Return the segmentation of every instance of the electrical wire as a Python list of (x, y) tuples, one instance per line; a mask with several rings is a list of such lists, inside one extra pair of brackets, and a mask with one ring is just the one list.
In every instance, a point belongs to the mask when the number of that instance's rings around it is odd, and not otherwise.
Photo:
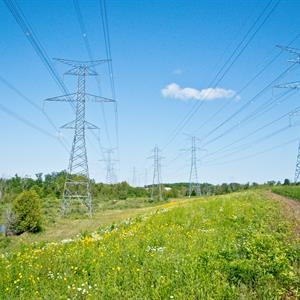
[[(43, 109), (43, 108), (38, 105), (32, 100), (30, 99), (26, 96), (14, 86), (4, 78), (1, 75), (0, 77), (0, 81), (4, 84), (10, 89), (18, 95), (18, 96), (31, 105), (44, 115), (44, 116), (49, 123), (58, 134), (60, 132), (50, 117)], [(59, 139), (58, 140), (62, 145), (65, 149), (67, 148), (66, 141), (61, 141), (63, 140)]]
[[(77, 0), (73, 0), (73, 3), (75, 10), (81, 33), (82, 38), (84, 42), (85, 47), (88, 54), (89, 60), (94, 61), (94, 59), (91, 48), (87, 33), (86, 27), (84, 22), (81, 10), (79, 5), (79, 1)], [(106, 116), (103, 102), (100, 103), (101, 106), (102, 118), (104, 122), (105, 131), (108, 141), (109, 145), (111, 143), (110, 140), (110, 136), (108, 128)], [(96, 84), (97, 82), (98, 91), (101, 96), (102, 93), (101, 84), (100, 80), (98, 76), (95, 76)], [(91, 68), (96, 72), (94, 67)]]
[[(272, 14), (274, 12), (280, 1), (280, 0), (276, 1), (275, 5), (272, 7), (258, 27), (251, 35), (250, 34), (256, 25), (263, 16), (271, 4), (273, 0), (270, 0), (258, 17), (247, 32), (246, 34), (227, 60), (220, 69), (210, 85), (213, 85), (213, 88), (217, 87), (217, 86), (229, 71), (237, 60), (242, 54), (256, 35)], [(184, 118), (179, 124), (171, 135), (166, 144), (163, 148), (164, 149), (169, 145), (197, 112), (204, 102), (196, 102), (188, 113)], [(248, 40), (245, 45), (241, 48), (235, 57), (234, 56), (235, 54), (245, 41), (248, 35), (250, 36)], [(224, 73), (221, 75), (222, 71)], [(218, 78), (219, 74), (221, 76)]]
[(204, 163), (203, 165), (206, 166), (216, 166), (221, 165), (228, 164), (236, 162), (245, 160), (246, 159), (253, 158), (263, 154), (277, 149), (298, 141), (299, 141), (299, 138), (296, 138), (280, 144), (266, 149), (247, 156), (241, 157), (240, 158), (227, 161), (219, 163), (207, 164)]

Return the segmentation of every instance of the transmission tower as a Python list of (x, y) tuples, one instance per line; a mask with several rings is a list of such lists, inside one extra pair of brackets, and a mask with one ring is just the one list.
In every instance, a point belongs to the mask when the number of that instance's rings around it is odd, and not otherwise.
[(162, 193), (161, 174), (161, 160), (164, 158), (158, 154), (162, 151), (158, 148), (157, 144), (152, 151), (153, 153), (153, 155), (147, 158), (152, 159), (153, 159), (153, 166), (154, 170), (153, 175), (153, 179), (151, 191), (151, 200), (154, 200), (156, 194), (157, 194), (157, 198), (161, 201), (163, 200)]
[(196, 196), (201, 196), (201, 189), (200, 184), (198, 180), (197, 158), (197, 150), (202, 150), (202, 149), (196, 146), (196, 143), (197, 137), (188, 135), (191, 141), (191, 147), (187, 149), (183, 149), (183, 151), (189, 151), (190, 153), (190, 166), (189, 183), (189, 187), (188, 194), (189, 198), (191, 197), (193, 192), (195, 192)]
[(300, 143), (299, 141), (298, 150), (296, 165), (295, 174), (294, 178), (294, 182), (297, 183), (300, 175)]
[[(289, 60), (289, 62), (291, 62), (295, 64), (297, 63), (298, 65), (300, 62), (300, 49), (293, 48), (289, 47), (281, 46), (276, 46), (282, 49), (289, 52), (296, 56), (295, 59)], [(294, 182), (297, 183), (299, 179), (300, 173), (300, 142), (299, 142), (297, 158), (296, 163), (295, 171)], [(280, 88), (299, 89), (300, 87), (300, 81), (296, 81), (298, 82), (292, 82), (278, 85), (275, 87)]]
[(108, 184), (112, 184), (117, 182), (117, 178), (115, 170), (115, 163), (119, 161), (115, 159), (112, 157), (116, 148), (108, 148), (103, 151), (104, 153), (104, 157), (106, 157), (102, 160), (100, 160), (105, 162), (106, 172), (106, 183)]
[(79, 201), (87, 206), (90, 215), (92, 212), (92, 200), (87, 157), (86, 144), (86, 129), (98, 129), (98, 127), (86, 121), (86, 101), (89, 100), (95, 102), (115, 102), (114, 100), (86, 93), (86, 76), (98, 76), (93, 67), (102, 63), (107, 62), (107, 60), (85, 61), (79, 61), (63, 59), (55, 59), (58, 61), (72, 67), (64, 75), (73, 75), (77, 77), (77, 91), (74, 93), (46, 99), (46, 101), (51, 101), (70, 102), (75, 109), (75, 120), (72, 121), (62, 126), (63, 129), (74, 129), (74, 134), (67, 175), (64, 186), (62, 210), (65, 215), (72, 201)]

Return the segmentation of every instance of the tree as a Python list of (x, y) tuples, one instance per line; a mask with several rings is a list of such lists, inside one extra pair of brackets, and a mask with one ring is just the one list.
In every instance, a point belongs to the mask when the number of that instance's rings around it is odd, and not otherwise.
[(18, 195), (15, 199), (13, 203), (12, 210), (13, 215), (14, 213), (14, 224), (11, 224), (11, 226), (15, 231), (15, 232), (19, 234), (25, 232), (37, 232), (41, 231), (42, 227), (41, 206), (41, 200), (35, 190), (31, 190), (29, 191), (25, 191)]
[(284, 179), (284, 181), (283, 185), (290, 185), (290, 180), (288, 179)]

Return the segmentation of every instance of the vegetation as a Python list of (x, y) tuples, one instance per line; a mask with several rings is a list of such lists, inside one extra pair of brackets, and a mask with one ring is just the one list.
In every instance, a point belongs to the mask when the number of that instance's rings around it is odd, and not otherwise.
[(45, 244), (35, 244), (20, 251), (13, 251), (0, 256), (0, 299), (37, 299), (41, 298), (54, 299), (81, 299), (92, 298), (115, 299), (281, 299), (297, 299), (300, 295), (300, 267), (300, 242), (294, 235), (292, 224), (283, 217), (281, 203), (268, 200), (262, 193), (250, 191), (190, 201), (182, 201), (166, 203), (155, 212), (98, 230), (90, 235), (86, 233), (75, 239)]
[(280, 195), (288, 197), (293, 199), (300, 200), (300, 186), (292, 186), (286, 185), (284, 186), (276, 187), (272, 188), (272, 192), (273, 192)]
[(30, 232), (35, 233), (41, 231), (42, 227), (41, 202), (41, 200), (38, 195), (33, 189), (29, 191), (25, 191), (18, 195), (14, 201), (9, 219), (8, 230), (20, 234), (24, 232)]
[(84, 216), (79, 217), (75, 216), (61, 217), (56, 219), (55, 223), (44, 224), (42, 232), (34, 233), (26, 233), (16, 236), (10, 236), (6, 237), (0, 234), (0, 254), (2, 253), (21, 250), (28, 245), (34, 243), (46, 243), (59, 241), (72, 238), (84, 232), (91, 232), (97, 230), (101, 226), (107, 226), (121, 221), (128, 218), (133, 218), (150, 211), (154, 210), (159, 207), (157, 203), (152, 203), (152, 206), (137, 208), (117, 209), (100, 211), (92, 215), (92, 217)]
[[(40, 173), (36, 174), (36, 178), (22, 177), (17, 175), (8, 179), (0, 179), (0, 224), (4, 224), (8, 221), (5, 219), (6, 211), (11, 209), (14, 199), (21, 193), (25, 191), (35, 191), (41, 199), (42, 212), (43, 218), (45, 224), (54, 224), (60, 218), (61, 212), (61, 203), (62, 193), (66, 176), (66, 172), (62, 171), (44, 175)], [(93, 199), (93, 209), (95, 213), (113, 209), (138, 208), (152, 206), (156, 204), (149, 201), (151, 190), (151, 186), (141, 187), (133, 187), (125, 182), (114, 184), (95, 183), (93, 180), (91, 183)], [(257, 188), (257, 183), (249, 184), (241, 184), (235, 183), (216, 185), (205, 183), (201, 183), (201, 190), (203, 195), (217, 195)], [(186, 197), (188, 193), (188, 183), (172, 183), (170, 184), (165, 184), (165, 189), (163, 189), (163, 199), (167, 201), (171, 199)], [(71, 214), (73, 218), (83, 217), (84, 210), (79, 204), (72, 207)]]

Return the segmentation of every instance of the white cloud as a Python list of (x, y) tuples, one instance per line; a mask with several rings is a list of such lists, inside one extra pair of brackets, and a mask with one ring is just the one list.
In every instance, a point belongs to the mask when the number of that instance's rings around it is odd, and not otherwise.
[(187, 100), (192, 99), (197, 100), (206, 101), (224, 98), (234, 98), (238, 100), (240, 98), (239, 97), (234, 90), (229, 89), (217, 88), (208, 88), (199, 90), (194, 88), (188, 88), (190, 87), (183, 88), (179, 86), (179, 85), (175, 83), (171, 83), (161, 90), (162, 95), (165, 97), (173, 98), (183, 100)]

